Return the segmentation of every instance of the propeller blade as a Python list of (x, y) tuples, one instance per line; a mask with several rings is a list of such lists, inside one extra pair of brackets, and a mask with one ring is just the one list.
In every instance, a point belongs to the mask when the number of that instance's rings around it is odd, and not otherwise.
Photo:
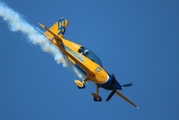
[(114, 89), (109, 95), (106, 100), (108, 102), (114, 94), (116, 91), (116, 89)]
[(116, 78), (114, 74), (112, 74), (113, 79), (116, 81)]
[(134, 84), (131, 83), (127, 84), (121, 85), (121, 87), (129, 87), (133, 85)]
[(122, 98), (128, 102), (135, 107), (139, 109), (139, 107), (134, 103), (127, 98), (119, 92), (117, 90), (115, 93)]

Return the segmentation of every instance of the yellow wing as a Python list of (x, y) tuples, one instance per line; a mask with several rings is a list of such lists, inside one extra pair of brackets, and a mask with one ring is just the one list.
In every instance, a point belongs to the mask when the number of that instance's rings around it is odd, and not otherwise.
[(117, 90), (115, 93), (122, 98), (128, 102), (135, 107), (139, 109), (139, 107), (134, 103), (127, 98), (119, 92)]

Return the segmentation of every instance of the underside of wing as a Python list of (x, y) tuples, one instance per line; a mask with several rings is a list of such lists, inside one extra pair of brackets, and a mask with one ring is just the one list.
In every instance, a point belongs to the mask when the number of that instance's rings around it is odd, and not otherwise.
[(132, 105), (137, 108), (139, 108), (136, 104), (131, 101), (119, 92), (117, 90), (115, 93), (122, 98)]

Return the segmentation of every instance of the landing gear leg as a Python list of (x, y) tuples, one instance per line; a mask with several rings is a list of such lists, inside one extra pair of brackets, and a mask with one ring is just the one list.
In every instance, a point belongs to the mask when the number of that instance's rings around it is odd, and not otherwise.
[(101, 102), (102, 100), (102, 98), (98, 95), (99, 93), (99, 87), (100, 86), (96, 85), (96, 94), (94, 93), (92, 93), (93, 99), (95, 101)]

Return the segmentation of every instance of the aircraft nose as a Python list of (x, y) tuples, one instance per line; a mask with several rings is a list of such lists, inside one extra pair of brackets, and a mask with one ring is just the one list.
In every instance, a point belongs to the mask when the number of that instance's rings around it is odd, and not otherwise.
[(116, 79), (114, 75), (112, 73), (111, 78), (112, 79), (115, 89), (122, 90), (122, 88), (118, 81)]
[(120, 84), (119, 84), (117, 80), (115, 85), (116, 89), (121, 90), (122, 90), (122, 88)]

